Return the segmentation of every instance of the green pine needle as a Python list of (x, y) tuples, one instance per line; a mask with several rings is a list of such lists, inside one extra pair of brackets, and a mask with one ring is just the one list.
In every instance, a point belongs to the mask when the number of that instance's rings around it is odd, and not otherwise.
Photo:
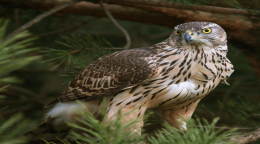
[[(195, 144), (220, 144), (223, 139), (227, 138), (233, 134), (235, 133), (236, 129), (232, 129), (227, 131), (226, 132), (224, 127), (220, 129), (216, 130), (215, 128), (216, 124), (219, 119), (215, 118), (212, 122), (213, 123), (209, 123), (204, 119), (202, 119), (203, 122), (197, 118), (193, 119), (190, 119), (187, 123), (188, 130), (184, 131), (180, 130), (177, 129), (172, 127), (167, 123), (164, 124), (165, 128), (157, 133), (155, 137), (150, 137), (149, 140), (152, 144), (174, 144), (172, 143), (181, 144), (190, 144), (188, 143)], [(198, 123), (198, 127), (197, 128), (196, 123)]]

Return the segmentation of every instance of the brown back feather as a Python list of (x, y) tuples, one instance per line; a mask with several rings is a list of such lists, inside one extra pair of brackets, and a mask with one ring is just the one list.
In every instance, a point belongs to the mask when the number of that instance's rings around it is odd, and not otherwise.
[(141, 48), (137, 49), (125, 50), (117, 52), (104, 56), (93, 62), (80, 72), (70, 83), (67, 89), (55, 100), (47, 105), (48, 107), (54, 104), (58, 101), (62, 102), (78, 100), (82, 99), (91, 100), (96, 98), (115, 94), (116, 93), (125, 88), (134, 86), (147, 80), (148, 79), (153, 77), (156, 73), (155, 69), (157, 68), (157, 65), (148, 63), (155, 54), (156, 56), (156, 52), (148, 48)]

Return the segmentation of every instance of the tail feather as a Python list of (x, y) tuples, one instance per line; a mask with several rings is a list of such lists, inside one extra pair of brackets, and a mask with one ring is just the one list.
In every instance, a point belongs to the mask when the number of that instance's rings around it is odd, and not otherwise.
[(20, 137), (24, 137), (25, 136), (29, 138), (28, 143), (31, 144), (45, 144), (46, 140), (48, 142), (61, 143), (60, 139), (64, 139), (68, 136), (69, 128), (66, 124), (62, 125), (57, 127), (57, 126), (54, 127), (52, 123), (53, 119), (54, 118), (49, 117), (48, 118), (44, 120), (41, 124), (37, 126), (30, 131)]

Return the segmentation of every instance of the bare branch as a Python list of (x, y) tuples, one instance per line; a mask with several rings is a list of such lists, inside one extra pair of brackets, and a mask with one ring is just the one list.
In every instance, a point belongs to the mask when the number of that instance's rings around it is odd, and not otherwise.
[[(239, 129), (239, 130), (250, 130), (251, 129), (251, 130), (256, 128), (248, 128), (246, 127), (246, 128), (243, 128), (243, 127), (214, 127), (214, 128), (216, 128), (216, 129), (223, 129), (224, 128), (224, 129), (234, 129), (235, 128), (235, 129)], [(196, 125), (196, 127), (205, 127), (205, 128), (208, 128), (209, 126), (200, 126), (200, 125)], [(212, 127), (213, 128), (213, 127)]]
[(36, 37), (42, 37), (55, 34), (60, 33), (71, 30), (73, 30), (85, 24), (95, 20), (99, 18), (92, 18), (94, 19), (87, 20), (80, 23), (76, 25), (72, 26), (71, 27), (59, 30), (45, 33), (36, 35), (34, 35), (26, 37), (27, 40), (27, 38)]
[(127, 44), (126, 42), (126, 45), (124, 47), (125, 49), (129, 49), (131, 44), (131, 40), (129, 35), (127, 31), (116, 22), (116, 21), (110, 13), (102, 1), (100, 1), (100, 5), (106, 14), (108, 18), (112, 21), (114, 25), (122, 31), (125, 36)]
[[(111, 13), (116, 19), (133, 21), (153, 24), (166, 26), (172, 28), (176, 25), (180, 24), (184, 22), (197, 21), (208, 21), (219, 24), (225, 29), (228, 34), (228, 41), (240, 49), (246, 54), (255, 70), (256, 74), (260, 77), (260, 64), (259, 56), (254, 53), (258, 50), (260, 46), (258, 34), (256, 31), (260, 28), (260, 19), (256, 17), (252, 16), (248, 16), (236, 15), (231, 15), (235, 13), (223, 14), (215, 14), (203, 11), (194, 11), (182, 9), (165, 7), (144, 5), (138, 4), (133, 4), (134, 2), (138, 2), (141, 0), (132, 0), (132, 7), (123, 7), (130, 3), (122, 3), (122, 0), (118, 0), (117, 2), (119, 5), (107, 5), (107, 7)], [(0, 4), (14, 7), (19, 8), (28, 8), (45, 10), (49, 10), (55, 6), (60, 5), (68, 1), (66, 0), (52, 1), (52, 3), (45, 2), (49, 0), (35, 0), (30, 2), (17, 0), (0, 0)], [(105, 13), (101, 8), (99, 4), (95, 4), (83, 1), (63, 9), (58, 13), (69, 13), (83, 15), (90, 15), (98, 17), (106, 17)], [(116, 3), (116, 0), (109, 0), (109, 3)], [(15, 5), (18, 1), (20, 5)], [(123, 6), (120, 6), (119, 2), (121, 2)], [(124, 1), (128, 2), (131, 0), (126, 0)]]
[(33, 25), (37, 23), (46, 17), (54, 13), (71, 5), (73, 5), (73, 4), (78, 2), (80, 0), (74, 0), (64, 3), (61, 5), (57, 7), (55, 7), (49, 10), (38, 16), (29, 22), (20, 27), (7, 36), (1, 43), (2, 43), (8, 39), (19, 33), (20, 33), (25, 30), (32, 26)]
[(48, 70), (50, 70), (50, 71), (54, 69), (60, 65), (61, 64), (57, 64)]
[[(106, 7), (113, 16), (117, 19), (123, 20), (127, 20), (139, 22), (154, 24), (166, 26), (173, 28), (175, 24), (176, 25), (179, 24), (179, 21), (174, 20), (170, 17), (168, 15), (162, 14), (164, 15), (154, 13), (146, 12), (146, 9), (144, 10), (129, 7), (125, 7), (117, 5), (107, 5)], [(59, 13), (69, 13), (79, 15), (89, 15), (97, 17), (107, 17), (103, 10), (102, 9), (99, 4), (95, 4), (88, 2), (82, 1), (77, 3), (58, 12)], [(65, 0), (53, 1), (53, 3), (47, 2), (40, 0), (30, 1), (30, 4), (26, 1), (12, 0), (0, 0), (0, 4), (4, 6), (10, 6), (18, 8), (31, 8), (37, 10), (45, 10), (47, 11), (53, 8), (57, 5), (61, 5), (65, 3), (67, 1)], [(20, 5), (15, 5), (18, 1)]]
[(66, 54), (67, 56), (72, 54), (75, 53), (82, 51), (80, 50), (74, 50)]
[(260, 11), (254, 10), (244, 10), (232, 8), (228, 8), (212, 6), (204, 6), (189, 4), (183, 4), (170, 2), (158, 0), (152, 0), (154, 1), (146, 0), (110, 0), (106, 3), (112, 4), (116, 4), (128, 6), (139, 5), (152, 6), (169, 8), (182, 9), (196, 11), (202, 11), (214, 13), (229, 14), (249, 15), (252, 15), (249, 11), (257, 13), (260, 13)]
[(121, 50), (126, 49), (124, 48), (91, 48), (91, 50), (97, 50), (104, 49), (108, 49)]
[(257, 141), (259, 141), (260, 139), (260, 128), (252, 132), (250, 132), (244, 133), (232, 136), (229, 138), (222, 141), (223, 142), (235, 142), (237, 144), (246, 144), (251, 143)]

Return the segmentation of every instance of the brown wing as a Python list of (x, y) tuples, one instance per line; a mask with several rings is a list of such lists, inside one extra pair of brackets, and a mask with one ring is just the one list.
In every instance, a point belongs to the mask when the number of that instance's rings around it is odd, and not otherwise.
[(126, 50), (117, 52), (104, 56), (93, 62), (80, 72), (70, 83), (68, 87), (58, 98), (55, 103), (59, 100), (60, 102), (71, 101), (80, 99), (84, 99), (89, 100), (94, 99), (97, 97), (101, 97), (111, 95), (117, 93), (121, 90), (138, 84), (154, 76), (156, 72), (157, 65), (148, 63), (156, 53), (156, 52), (149, 50), (151, 49), (141, 48), (139, 49)]

